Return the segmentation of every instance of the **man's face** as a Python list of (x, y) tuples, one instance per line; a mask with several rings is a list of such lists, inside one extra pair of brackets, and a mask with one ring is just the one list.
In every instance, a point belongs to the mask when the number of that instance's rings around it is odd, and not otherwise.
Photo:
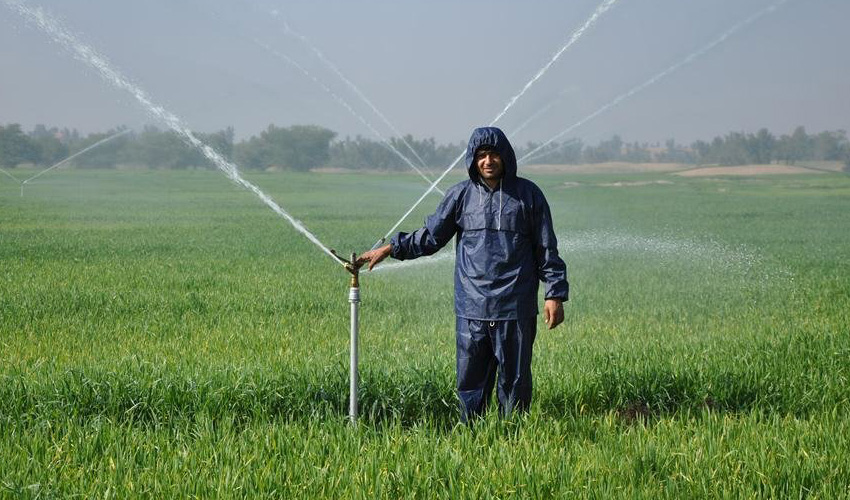
[(480, 178), (491, 187), (495, 186), (504, 174), (504, 166), (501, 157), (495, 150), (486, 148), (481, 148), (476, 152), (475, 159), (477, 168)]

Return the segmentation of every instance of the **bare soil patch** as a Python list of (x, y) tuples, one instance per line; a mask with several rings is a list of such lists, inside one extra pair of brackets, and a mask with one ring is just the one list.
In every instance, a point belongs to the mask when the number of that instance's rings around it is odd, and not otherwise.
[(314, 173), (329, 174), (342, 174), (370, 172), (367, 170), (351, 169), (347, 168), (331, 167), (321, 167), (310, 169), (310, 171)]
[(718, 176), (743, 176), (801, 174), (823, 173), (823, 171), (804, 167), (784, 165), (747, 165), (745, 166), (709, 167), (696, 168), (675, 173), (675, 175), (687, 177)]
[(598, 186), (609, 187), (632, 187), (636, 186), (657, 185), (672, 185), (674, 182), (667, 180), (655, 180), (653, 181), (623, 181), (608, 183), (603, 183), (597, 184)]
[(683, 171), (693, 167), (688, 165), (669, 163), (638, 163), (616, 162), (608, 162), (606, 163), (569, 165), (551, 164), (538, 164), (523, 166), (520, 167), (520, 172), (525, 171), (547, 173), (573, 173), (577, 174), (616, 173), (624, 174), (652, 172), (662, 173)]

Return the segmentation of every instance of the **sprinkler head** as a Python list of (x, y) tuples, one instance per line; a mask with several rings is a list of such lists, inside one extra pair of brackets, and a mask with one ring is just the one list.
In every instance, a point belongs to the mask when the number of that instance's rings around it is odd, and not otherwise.
[(352, 276), (351, 281), (351, 287), (355, 288), (359, 288), (359, 270), (362, 265), (357, 263), (357, 258), (356, 253), (351, 252), (350, 261), (338, 255), (334, 249), (330, 249), (331, 254), (337, 259)]

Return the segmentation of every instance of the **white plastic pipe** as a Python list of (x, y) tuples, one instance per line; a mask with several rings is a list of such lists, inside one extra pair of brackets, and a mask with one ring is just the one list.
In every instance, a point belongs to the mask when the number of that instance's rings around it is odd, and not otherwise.
[(358, 414), (358, 348), (359, 326), (359, 306), (360, 300), (359, 287), (351, 287), (349, 295), (350, 309), (350, 387), (349, 410), (349, 416), (352, 424), (356, 423)]

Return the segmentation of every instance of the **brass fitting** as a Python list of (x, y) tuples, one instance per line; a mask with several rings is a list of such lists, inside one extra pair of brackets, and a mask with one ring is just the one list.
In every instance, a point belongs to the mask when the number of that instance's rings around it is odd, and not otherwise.
[(355, 288), (359, 288), (359, 270), (360, 266), (356, 265), (357, 260), (356, 258), (356, 254), (352, 252), (350, 261), (345, 265), (346, 270), (348, 270), (351, 274), (350, 287)]
[(356, 253), (351, 253), (350, 260), (347, 260), (338, 255), (335, 250), (331, 249), (333, 255), (344, 267), (351, 274), (350, 287), (355, 288), (359, 288), (359, 270), (361, 266), (357, 264), (357, 258)]

